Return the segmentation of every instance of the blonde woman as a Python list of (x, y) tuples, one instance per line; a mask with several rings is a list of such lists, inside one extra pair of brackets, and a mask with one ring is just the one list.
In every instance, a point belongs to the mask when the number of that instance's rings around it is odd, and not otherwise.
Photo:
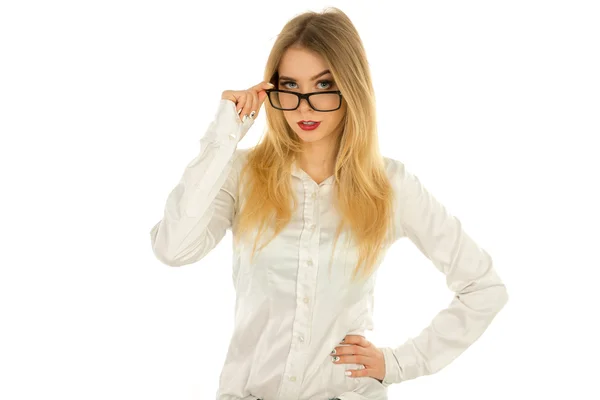
[[(337, 8), (330, 8), (321, 13), (307, 12), (290, 20), (278, 36), (267, 61), (263, 81), (246, 90), (224, 90), (215, 118), (202, 138), (200, 154), (188, 164), (179, 183), (168, 196), (163, 218), (150, 229), (153, 252), (166, 265), (179, 266), (195, 263), (207, 255), (231, 229), (233, 236), (233, 282), (236, 292), (235, 327), (220, 378), (217, 400), (279, 400), (298, 399), (385, 400), (389, 385), (437, 372), (466, 350), (481, 335), (507, 301), (507, 291), (493, 267), (491, 257), (465, 233), (459, 220), (448, 212), (400, 161), (382, 156), (378, 147), (374, 92), (363, 44), (349, 18)], [(394, 348), (379, 348), (365, 338), (365, 330), (372, 330), (373, 291), (377, 269), (388, 247), (405, 236), (447, 277), (448, 286), (457, 296), (419, 335)], [(260, 143), (249, 149), (236, 148), (252, 125), (264, 102), (267, 129)]]

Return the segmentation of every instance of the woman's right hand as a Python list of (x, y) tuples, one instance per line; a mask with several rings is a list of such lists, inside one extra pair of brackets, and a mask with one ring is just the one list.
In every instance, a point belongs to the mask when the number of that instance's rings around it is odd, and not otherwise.
[(244, 121), (244, 116), (247, 116), (251, 118), (256, 119), (259, 111), (267, 96), (266, 89), (271, 89), (275, 86), (270, 83), (264, 81), (246, 90), (237, 91), (231, 90), (226, 90), (222, 92), (222, 99), (232, 100), (235, 104), (240, 120)]

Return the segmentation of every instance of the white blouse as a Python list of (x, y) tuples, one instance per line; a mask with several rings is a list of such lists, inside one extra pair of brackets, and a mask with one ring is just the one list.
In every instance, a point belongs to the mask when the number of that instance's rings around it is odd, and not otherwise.
[[(292, 185), (300, 203), (288, 226), (250, 262), (252, 243), (233, 245), (233, 282), (236, 292), (235, 323), (216, 396), (217, 400), (326, 400), (337, 397), (342, 400), (386, 400), (389, 385), (437, 372), (451, 362), (477, 340), (508, 300), (506, 288), (493, 267), (490, 255), (476, 244), (462, 229), (460, 221), (449, 213), (399, 161), (385, 157), (386, 169), (397, 198), (394, 241), (407, 236), (446, 277), (448, 287), (457, 294), (448, 307), (440, 312), (419, 335), (394, 348), (384, 347), (386, 373), (383, 384), (371, 377), (347, 377), (344, 370), (365, 368), (358, 364), (333, 364), (330, 353), (347, 334), (361, 334), (372, 329), (373, 294), (376, 272), (365, 282), (350, 280), (358, 255), (357, 248), (345, 240), (351, 237), (345, 232), (339, 237), (331, 269), (329, 269), (334, 236), (339, 217), (332, 205), (334, 176), (318, 184), (296, 164), (293, 168)], [(238, 142), (254, 123), (250, 117), (243, 124), (237, 115), (234, 102), (222, 99), (212, 122), (202, 138), (200, 154), (187, 165), (180, 181), (168, 195), (163, 218), (152, 227), (150, 234), (154, 255), (163, 263), (170, 266), (181, 266), (199, 261), (219, 243), (231, 226), (242, 201), (238, 196), (239, 173), (249, 149), (237, 149)]]

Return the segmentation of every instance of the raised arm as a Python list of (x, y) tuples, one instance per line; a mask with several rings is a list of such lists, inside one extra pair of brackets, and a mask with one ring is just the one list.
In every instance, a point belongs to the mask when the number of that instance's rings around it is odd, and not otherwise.
[(227, 229), (231, 228), (237, 196), (238, 175), (242, 160), (247, 150), (237, 150), (237, 144), (254, 122), (254, 118), (247, 118), (243, 123), (237, 114), (235, 102), (221, 98), (218, 110), (214, 119), (200, 141), (200, 153), (187, 165), (179, 182), (168, 196), (164, 210), (163, 218), (154, 225), (150, 231), (152, 248), (155, 255), (162, 263), (171, 266), (180, 266), (197, 262), (212, 250), (223, 238)]
[(423, 186), (418, 178), (406, 169), (402, 162), (395, 159), (394, 184), (398, 189), (398, 222), (403, 232), (446, 278), (447, 286), (455, 295), (447, 308), (441, 310), (421, 333), (395, 348), (386, 347), (382, 348), (386, 366), (386, 374), (383, 382), (384, 386), (435, 373), (445, 367), (462, 353), (481, 336), (496, 315), (508, 301), (507, 290), (494, 268), (490, 255), (475, 242), (463, 229), (460, 220), (449, 213), (447, 209)]

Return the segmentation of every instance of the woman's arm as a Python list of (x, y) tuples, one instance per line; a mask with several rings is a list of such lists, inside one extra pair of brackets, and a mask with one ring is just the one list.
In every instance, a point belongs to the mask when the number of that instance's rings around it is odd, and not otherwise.
[(181, 266), (199, 261), (218, 244), (232, 224), (237, 196), (238, 175), (242, 159), (247, 150), (236, 150), (238, 142), (252, 125), (254, 120), (248, 117), (242, 124), (236, 111), (235, 103), (229, 100), (222, 99), (215, 117), (200, 141), (200, 153), (187, 165), (179, 182), (168, 196), (164, 210), (163, 218), (154, 225), (150, 231), (152, 248), (155, 255), (160, 261), (169, 266)]
[(386, 386), (437, 372), (446, 366), (463, 352), (482, 335), (495, 316), (508, 301), (507, 290), (494, 268), (490, 255), (476, 243), (463, 229), (460, 221), (454, 216), (423, 186), (418, 178), (407, 170), (402, 162), (395, 160), (394, 184), (398, 189), (398, 224), (403, 232), (434, 265), (438, 270), (446, 275), (447, 286), (455, 295), (447, 308), (439, 312), (428, 326), (417, 336), (409, 339), (397, 348), (382, 347), (386, 366), (386, 373), (383, 383)]

